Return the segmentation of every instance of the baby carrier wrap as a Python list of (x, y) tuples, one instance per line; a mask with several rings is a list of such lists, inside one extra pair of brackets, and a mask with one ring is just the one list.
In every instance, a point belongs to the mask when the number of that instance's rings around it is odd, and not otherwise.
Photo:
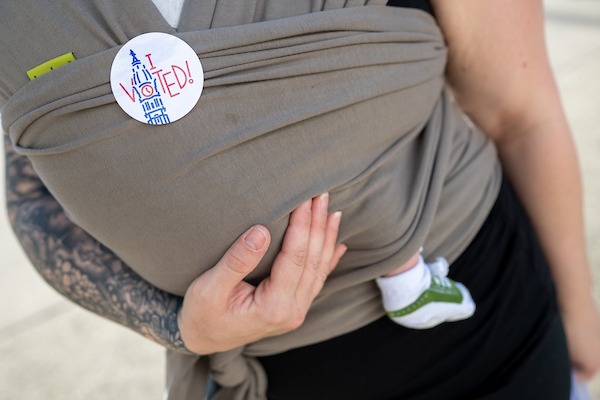
[[(335, 337), (365, 325), (385, 315), (373, 279), (405, 262), (423, 243), (427, 254), (440, 254), (453, 261), (474, 237), (494, 202), (500, 182), (500, 171), (493, 144), (463, 117), (444, 89), (446, 50), (442, 35), (433, 18), (422, 11), (385, 7), (386, 1), (330, 0), (187, 0), (178, 31), (172, 30), (150, 0), (112, 1), (101, 0), (40, 2), (25, 0), (0, 4), (1, 79), (0, 90), (3, 125), (17, 151), (29, 157), (39, 175), (73, 221), (106, 245), (152, 285), (181, 296), (193, 279), (214, 265), (237, 236), (254, 223), (266, 224), (273, 238), (269, 253), (247, 280), (255, 283), (266, 277), (281, 243), (291, 211), (304, 200), (329, 190), (331, 210), (343, 210), (344, 216), (339, 237), (350, 248), (312, 306), (304, 324), (295, 331), (212, 356), (196, 357), (169, 352), (167, 371), (169, 400), (201, 399), (209, 372), (221, 386), (217, 399), (264, 399), (267, 383), (263, 370), (253, 356), (273, 354)], [(150, 126), (132, 119), (117, 106), (109, 84), (111, 63), (123, 43), (147, 31), (176, 34), (193, 48), (203, 64), (205, 79), (202, 97), (190, 114), (170, 125)], [(24, 71), (71, 50), (78, 60), (29, 82)]]

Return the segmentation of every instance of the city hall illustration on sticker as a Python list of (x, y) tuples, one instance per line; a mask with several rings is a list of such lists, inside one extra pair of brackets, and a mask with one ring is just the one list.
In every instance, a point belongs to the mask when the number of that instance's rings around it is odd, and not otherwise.
[(132, 90), (131, 94), (120, 84), (123, 89), (134, 102), (135, 100), (134, 96), (137, 96), (138, 101), (143, 110), (147, 123), (153, 125), (158, 125), (167, 124), (171, 122), (161, 97), (161, 93), (158, 87), (158, 79), (149, 72), (145, 64), (140, 61), (133, 50), (129, 50), (132, 58), (132, 79), (131, 77)]

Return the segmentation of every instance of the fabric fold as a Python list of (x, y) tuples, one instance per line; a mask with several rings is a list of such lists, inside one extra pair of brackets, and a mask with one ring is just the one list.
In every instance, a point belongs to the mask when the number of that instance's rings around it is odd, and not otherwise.
[[(433, 18), (422, 11), (384, 7), (385, 1), (233, 1), (186, 1), (178, 33), (171, 29), (148, 0), (133, 0), (120, 14), (121, 2), (96, 1), (72, 11), (79, 21), (92, 20), (89, 24), (73, 23), (67, 44), (47, 38), (47, 55), (90, 41), (92, 50), (83, 50), (77, 61), (27, 83), (17, 72), (39, 57), (25, 54), (1, 63), (8, 76), (1, 84), (3, 99), (2, 122), (17, 151), (28, 156), (42, 179), (73, 221), (106, 245), (152, 285), (181, 296), (194, 278), (213, 266), (239, 234), (255, 223), (266, 224), (273, 238), (269, 252), (247, 281), (255, 284), (266, 277), (280, 246), (291, 211), (304, 200), (329, 190), (331, 209), (344, 211), (339, 239), (350, 248), (312, 306), (303, 326), (292, 332), (209, 357), (193, 357), (169, 352), (167, 359), (168, 400), (202, 399), (209, 373), (222, 387), (217, 399), (265, 399), (267, 379), (255, 356), (273, 354), (322, 341), (361, 327), (385, 315), (374, 279), (401, 264), (424, 245), (425, 253), (455, 259), (475, 235), (493, 204), (500, 182), (500, 172), (493, 145), (456, 107), (443, 87), (446, 52), (442, 35)], [(192, 113), (172, 124), (152, 127), (131, 119), (117, 106), (108, 83), (111, 63), (121, 46), (132, 37), (153, 30), (177, 35), (196, 51), (205, 71), (204, 91)], [(48, 7), (49, 20), (58, 20), (56, 7)], [(4, 41), (16, 37), (6, 24)], [(50, 26), (34, 26), (42, 32)]]

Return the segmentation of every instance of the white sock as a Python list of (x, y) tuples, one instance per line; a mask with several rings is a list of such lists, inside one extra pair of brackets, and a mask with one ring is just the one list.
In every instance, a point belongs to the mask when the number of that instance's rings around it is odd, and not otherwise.
[(464, 285), (447, 278), (448, 264), (444, 258), (438, 258), (434, 263), (426, 264), (421, 256), (416, 265), (410, 269), (397, 275), (378, 278), (377, 283), (382, 293), (384, 307), (391, 319), (403, 326), (415, 329), (424, 329), (431, 328), (445, 322), (462, 320), (471, 317), (475, 311), (475, 305), (469, 292)]

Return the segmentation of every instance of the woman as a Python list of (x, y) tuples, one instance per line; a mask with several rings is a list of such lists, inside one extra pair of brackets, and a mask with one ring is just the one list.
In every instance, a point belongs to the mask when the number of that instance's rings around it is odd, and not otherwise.
[[(271, 355), (258, 353), (260, 366), (249, 360), (250, 369), (267, 375), (269, 398), (307, 398), (306, 389), (311, 397), (338, 398), (505, 398), (519, 396), (561, 399), (568, 390), (568, 366), (561, 354), (565, 347), (550, 285), (545, 279), (545, 262), (507, 183), (495, 200), (499, 184), (485, 183), (492, 202), (480, 195), (476, 208), (484, 208), (467, 243), (453, 259), (452, 273), (472, 290), (479, 313), (466, 322), (426, 332), (409, 333), (392, 326), (376, 312), (370, 321), (334, 334), (330, 339), (282, 346), (293, 350)], [(600, 323), (592, 297), (582, 230), (580, 183), (572, 144), (545, 55), (540, 4), (500, 1), (483, 4), (473, 1), (454, 3), (431, 1), (448, 46), (447, 78), (457, 102), (495, 143), (508, 180), (512, 182), (531, 219), (555, 283), (559, 309), (566, 330), (572, 364), (581, 378), (589, 378), (598, 370)], [(305, 338), (314, 315), (303, 320), (310, 304), (319, 291), (326, 271), (335, 265), (344, 247), (333, 250), (334, 220), (327, 224), (318, 198), (312, 204), (317, 223), (298, 209), (291, 222), (292, 228), (274, 270), (291, 267), (288, 247), (301, 252), (309, 245), (311, 257), (320, 259), (319, 279), (311, 279), (300, 307), (286, 295), (283, 301), (260, 301), (269, 285), (264, 284), (255, 292), (246, 287), (240, 308), (224, 307), (239, 294), (241, 280), (256, 266), (266, 250), (269, 236), (265, 228), (257, 228), (264, 239), (253, 251), (238, 240), (220, 263), (191, 284), (184, 299), (178, 327), (176, 315), (182, 299), (154, 288), (124, 266), (109, 251), (98, 247), (93, 239), (70, 223), (43, 187), (25, 158), (12, 152), (8, 142), (8, 196), (10, 219), (34, 264), (57, 289), (84, 306), (145, 334), (175, 351), (212, 354), (295, 329)], [(58, 253), (76, 254), (88, 248), (98, 256), (92, 271), (86, 266), (65, 271), (55, 261)], [(444, 356), (425, 380), (422, 373), (432, 362), (414, 363), (424, 349)], [(81, 296), (74, 285), (82, 274), (93, 277), (94, 297)], [(126, 304), (133, 283), (154, 307)], [(174, 374), (179, 385), (170, 387), (173, 399), (183, 392), (194, 393), (194, 384)], [(248, 303), (270, 309), (272, 315), (293, 315), (257, 323), (256, 315), (265, 315), (262, 309), (242, 307)], [(171, 372), (184, 365), (202, 369), (204, 364), (171, 362)], [(431, 242), (438, 224), (436, 218), (423, 238)], [(339, 236), (353, 251), (352, 235), (345, 234), (343, 225)], [(490, 329), (511, 333), (509, 342), (500, 333), (486, 341)], [(540, 365), (551, 365), (544, 372), (543, 385), (536, 384)], [(324, 291), (341, 284), (336, 274)], [(308, 243), (327, 241), (326, 249)], [(380, 362), (391, 354), (398, 356), (385, 364)], [(227, 387), (228, 380), (216, 375), (217, 381)], [(344, 225), (353, 223), (345, 209)], [(373, 343), (368, 352), (354, 349)], [(230, 271), (231, 260), (242, 260)], [(344, 361), (343, 354), (349, 354), (354, 362)], [(379, 264), (379, 268), (392, 270), (394, 266)], [(64, 275), (75, 274), (76, 280), (64, 279)], [(324, 293), (321, 302), (334, 301)], [(3, 93), (11, 93), (12, 88), (3, 85)], [(41, 254), (40, 243), (48, 250)], [(285, 279), (274, 288), (283, 288)], [(501, 219), (510, 222), (499, 227)], [(498, 179), (492, 172), (488, 180)], [(457, 197), (463, 188), (452, 193)]]

